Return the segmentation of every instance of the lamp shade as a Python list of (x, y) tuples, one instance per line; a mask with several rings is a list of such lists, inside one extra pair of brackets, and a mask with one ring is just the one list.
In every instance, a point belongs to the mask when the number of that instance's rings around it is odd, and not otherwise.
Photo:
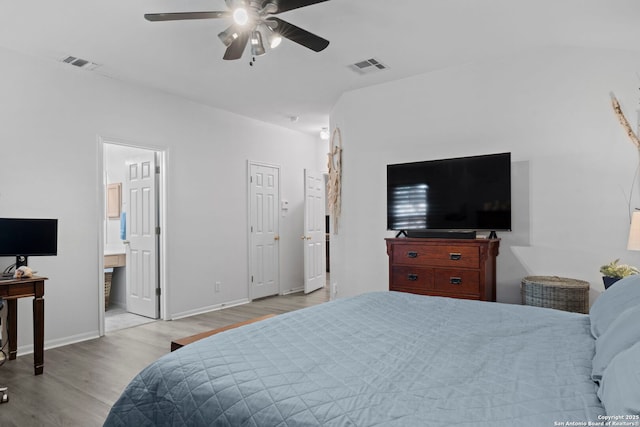
[(629, 234), (627, 249), (630, 250), (640, 250), (640, 211), (634, 211), (632, 215), (631, 224)]
[(232, 42), (236, 40), (239, 36), (238, 32), (235, 30), (234, 26), (230, 26), (229, 28), (218, 34), (218, 36), (225, 46), (228, 47), (232, 44)]
[(251, 48), (253, 56), (260, 56), (266, 53), (263, 43), (261, 33), (257, 30), (253, 30), (251, 37)]

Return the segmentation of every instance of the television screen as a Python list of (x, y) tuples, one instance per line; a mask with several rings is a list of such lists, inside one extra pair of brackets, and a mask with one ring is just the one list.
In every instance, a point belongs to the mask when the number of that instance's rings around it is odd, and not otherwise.
[(13, 218), (0, 218), (0, 256), (15, 256), (19, 255), (28, 256), (36, 256), (57, 255), (57, 219), (35, 219)]
[(496, 154), (387, 165), (387, 229), (392, 230), (417, 230), (476, 231), (480, 230), (499, 231), (511, 230), (511, 188), (510, 153)]

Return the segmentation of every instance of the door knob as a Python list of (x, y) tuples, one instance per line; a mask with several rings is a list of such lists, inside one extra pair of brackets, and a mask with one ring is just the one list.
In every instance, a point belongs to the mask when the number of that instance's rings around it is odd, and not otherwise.
[(275, 237), (274, 235), (274, 240), (277, 241), (281, 238), (277, 235)]

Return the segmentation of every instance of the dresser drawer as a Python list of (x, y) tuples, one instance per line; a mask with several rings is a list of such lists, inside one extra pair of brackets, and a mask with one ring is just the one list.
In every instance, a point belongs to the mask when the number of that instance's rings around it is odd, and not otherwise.
[(461, 298), (488, 301), (495, 301), (496, 291), (496, 259), (499, 247), (499, 239), (468, 239), (464, 240), (441, 238), (410, 238), (386, 238), (386, 242), (389, 259), (389, 290), (426, 295)]
[(429, 268), (421, 268), (405, 266), (397, 266), (392, 268), (391, 273), (391, 277), (390, 290), (403, 291), (418, 293), (423, 293), (420, 291), (424, 291), (433, 289), (434, 277), (434, 270)]
[(480, 290), (480, 275), (478, 271), (473, 271), (446, 269), (435, 269), (434, 289), (450, 293), (463, 294), (479, 294)]
[(413, 244), (405, 244), (394, 246), (392, 264), (415, 265), (441, 267), (450, 267), (479, 268), (480, 264), (479, 248), (471, 246), (460, 246), (450, 245), (444, 246)]

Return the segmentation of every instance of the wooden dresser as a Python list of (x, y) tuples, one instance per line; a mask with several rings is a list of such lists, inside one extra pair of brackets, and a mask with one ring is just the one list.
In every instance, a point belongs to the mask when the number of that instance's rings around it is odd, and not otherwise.
[(386, 238), (389, 261), (389, 290), (420, 294), (490, 301), (496, 301), (496, 260), (499, 250), (500, 239), (454, 239), (432, 238)]

